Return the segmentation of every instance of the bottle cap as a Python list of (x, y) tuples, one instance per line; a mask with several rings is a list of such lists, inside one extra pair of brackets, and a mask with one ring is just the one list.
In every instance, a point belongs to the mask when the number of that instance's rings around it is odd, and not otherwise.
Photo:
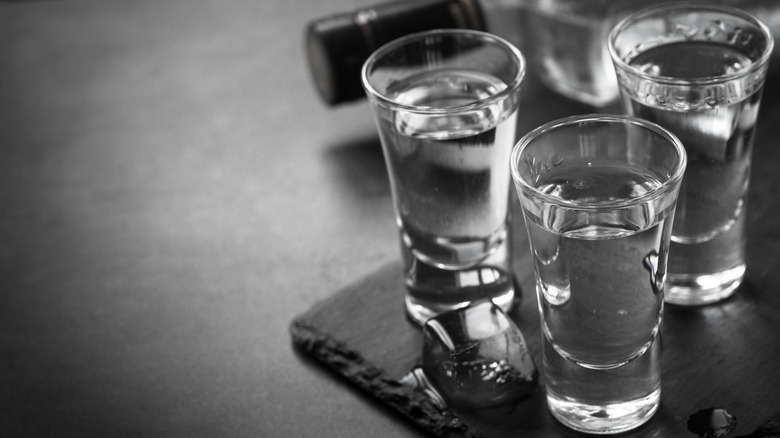
[(309, 23), (306, 34), (306, 53), (313, 81), (322, 99), (329, 105), (352, 101), (365, 97), (360, 76), (363, 63), (377, 49), (386, 43), (405, 35), (426, 30), (450, 28), (485, 30), (485, 21), (476, 0), (404, 0), (386, 3), (348, 13), (331, 15)]

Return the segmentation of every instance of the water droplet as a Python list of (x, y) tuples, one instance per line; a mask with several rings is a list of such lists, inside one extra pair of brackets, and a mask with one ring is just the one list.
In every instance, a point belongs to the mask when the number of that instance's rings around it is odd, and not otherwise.
[(571, 290), (568, 284), (563, 287), (559, 287), (551, 285), (542, 286), (541, 288), (543, 296), (548, 303), (553, 306), (560, 306), (568, 302), (571, 296)]
[(709, 408), (700, 410), (689, 417), (687, 424), (688, 430), (702, 438), (716, 438), (725, 437), (735, 429), (737, 422), (736, 417), (724, 409), (718, 408)]
[(536, 158), (532, 155), (530, 155), (525, 158), (525, 162), (528, 169), (532, 176), (537, 177), (541, 174), (541, 164), (537, 162)]
[(417, 367), (401, 378), (400, 382), (404, 385), (422, 390), (437, 407), (441, 409), (446, 409), (446, 403), (442, 397), (430, 382), (421, 368)]
[(653, 250), (643, 258), (643, 267), (649, 272), (650, 276), (650, 282), (653, 293), (657, 295), (660, 293), (659, 280), (657, 271), (658, 259), (658, 255), (657, 251)]

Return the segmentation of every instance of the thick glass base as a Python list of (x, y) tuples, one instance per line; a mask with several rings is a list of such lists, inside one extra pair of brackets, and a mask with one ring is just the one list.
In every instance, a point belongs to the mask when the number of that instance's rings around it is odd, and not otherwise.
[(734, 268), (719, 273), (702, 275), (690, 274), (679, 274), (669, 273), (666, 280), (665, 301), (671, 304), (687, 306), (693, 306), (704, 305), (721, 301), (733, 294), (741, 283), (744, 277), (746, 266), (742, 264)]
[(661, 389), (659, 387), (645, 397), (625, 402), (601, 405), (595, 405), (585, 404), (561, 397), (548, 389), (547, 400), (549, 410), (556, 419), (568, 427), (578, 431), (593, 434), (611, 434), (623, 432), (637, 428), (649, 420), (657, 410), (660, 402)]
[[(440, 314), (449, 311), (468, 306), (473, 301), (467, 301), (448, 304), (432, 303), (416, 299), (407, 294), (405, 301), (407, 315), (416, 323), (422, 326), (427, 320)], [(493, 296), (490, 300), (507, 313), (510, 311), (514, 303), (515, 297), (514, 287), (510, 287), (500, 295)]]
[[(422, 325), (429, 319), (442, 313), (464, 307), (474, 302), (491, 300), (506, 313), (513, 307), (516, 292), (511, 267), (511, 250), (508, 237), (505, 233), (478, 262), (447, 265), (435, 262), (422, 253), (411, 251), (405, 252), (405, 274), (404, 283), (407, 289), (406, 304), (407, 315), (417, 324)], [(480, 251), (484, 251), (484, 240), (477, 240)], [(466, 251), (462, 247), (470, 245), (462, 245), (459, 255)]]

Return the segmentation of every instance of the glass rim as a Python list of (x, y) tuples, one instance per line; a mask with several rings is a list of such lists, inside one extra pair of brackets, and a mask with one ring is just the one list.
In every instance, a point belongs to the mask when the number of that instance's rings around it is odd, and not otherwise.
[[(608, 51), (615, 67), (647, 80), (664, 84), (688, 86), (693, 85), (707, 85), (723, 83), (742, 78), (761, 70), (767, 66), (773, 50), (774, 40), (769, 27), (754, 15), (746, 11), (727, 5), (690, 2), (670, 4), (649, 7), (633, 13), (619, 21), (610, 31), (608, 37)], [(734, 72), (722, 75), (683, 79), (669, 76), (655, 75), (642, 71), (627, 63), (617, 52), (615, 45), (618, 34), (631, 24), (643, 18), (671, 10), (695, 12), (719, 12), (724, 14), (733, 15), (749, 22), (757, 27), (765, 38), (767, 43), (760, 57), (752, 61), (748, 67)]]
[[(683, 178), (687, 163), (687, 154), (681, 141), (670, 131), (657, 124), (643, 119), (628, 115), (593, 113), (594, 114), (577, 115), (554, 120), (538, 127), (525, 134), (515, 145), (510, 156), (510, 165), (512, 178), (522, 191), (547, 203), (574, 210), (593, 211), (629, 207), (644, 203), (657, 198), (667, 193), (675, 187)], [(676, 165), (673, 173), (656, 188), (636, 197), (603, 202), (575, 202), (555, 197), (541, 191), (536, 187), (530, 184), (521, 176), (519, 171), (520, 157), (528, 146), (540, 136), (560, 128), (584, 122), (604, 122), (612, 124), (617, 123), (634, 125), (657, 134), (669, 141), (679, 156), (679, 161)]]
[[(361, 69), (361, 81), (366, 92), (380, 103), (389, 107), (411, 113), (425, 115), (456, 114), (475, 110), (505, 99), (516, 93), (523, 83), (526, 73), (526, 59), (520, 50), (506, 40), (493, 34), (481, 31), (466, 29), (435, 29), (410, 34), (396, 39), (385, 44), (374, 51), (364, 63)], [(387, 97), (373, 86), (368, 78), (369, 69), (382, 57), (394, 50), (413, 42), (422, 40), (431, 37), (471, 38), (482, 40), (502, 47), (517, 60), (518, 71), (512, 82), (499, 92), (488, 97), (466, 104), (443, 108), (425, 107), (403, 104)]]

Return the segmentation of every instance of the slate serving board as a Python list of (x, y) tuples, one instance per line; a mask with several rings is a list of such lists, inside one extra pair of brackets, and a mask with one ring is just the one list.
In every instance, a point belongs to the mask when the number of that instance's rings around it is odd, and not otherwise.
[[(644, 426), (623, 436), (661, 437), (696, 436), (687, 430), (687, 419), (699, 410), (714, 407), (724, 408), (737, 417), (737, 428), (733, 436), (780, 436), (773, 414), (780, 410), (780, 298), (774, 273), (780, 259), (775, 251), (759, 260), (753, 255), (748, 280), (735, 296), (720, 304), (698, 308), (666, 307), (663, 334), (663, 396), (659, 412)], [(539, 392), (531, 398), (515, 404), (478, 412), (457, 412), (441, 410), (420, 391), (401, 385), (400, 379), (420, 363), (422, 342), (421, 330), (406, 318), (402, 303), (401, 262), (389, 264), (333, 295), (293, 320), (290, 327), (293, 342), (297, 348), (436, 436), (491, 437), (565, 437), (584, 436), (560, 425), (547, 413), (541, 378)], [(537, 366), (541, 366), (539, 320), (523, 225), (516, 223), (515, 244), (515, 270), (522, 293), (510, 316), (524, 334)], [(778, 224), (771, 227), (754, 223), (753, 230), (763, 229), (775, 244), (780, 244)], [(759, 426), (773, 422), (775, 435), (753, 435)], [(766, 242), (767, 251), (772, 245)]]

